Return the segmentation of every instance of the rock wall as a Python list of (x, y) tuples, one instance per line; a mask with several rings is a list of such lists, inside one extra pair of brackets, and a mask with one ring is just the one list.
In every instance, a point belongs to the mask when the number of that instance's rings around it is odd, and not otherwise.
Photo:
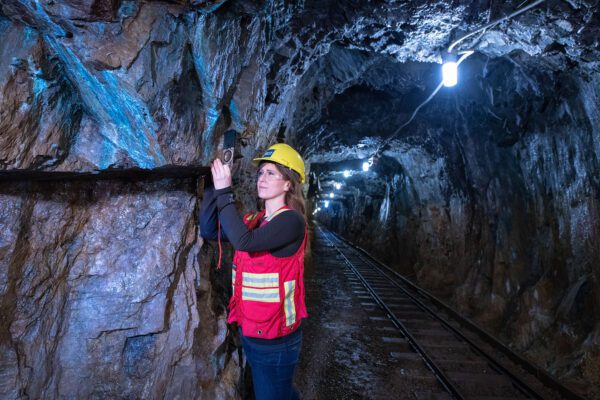
[[(3, 8), (13, 19), (2, 18), (3, 36), (9, 39), (3, 43), (0, 80), (3, 94), (1, 101), (3, 135), (0, 144), (3, 168), (30, 168), (51, 167), (57, 170), (83, 170), (137, 166), (149, 168), (166, 164), (204, 164), (218, 146), (219, 136), (231, 123), (252, 125), (253, 104), (261, 102), (260, 82), (265, 72), (257, 71), (264, 45), (260, 19), (220, 18), (214, 15), (190, 12), (184, 7), (162, 3), (144, 3), (124, 2), (118, 10), (119, 19), (103, 22), (76, 19), (71, 15), (52, 15), (53, 9), (34, 8), (26, 2), (13, 2)], [(35, 27), (13, 21), (24, 18)], [(64, 26), (73, 29), (63, 35)], [(23, 133), (28, 135), (25, 143)]]
[[(0, 398), (240, 398), (244, 392), (243, 363), (224, 322), (230, 277), (226, 268), (215, 272), (215, 247), (201, 241), (195, 224), (202, 193), (193, 180), (124, 180), (49, 182), (1, 182), (0, 256)], [(0, 169), (4, 171), (29, 170), (84, 172), (109, 169), (152, 168), (167, 165), (206, 165), (216, 154), (223, 131), (236, 128), (245, 136), (243, 151), (255, 153), (255, 146), (269, 144), (280, 113), (272, 109), (265, 123), (265, 91), (267, 32), (282, 21), (275, 17), (268, 21), (251, 5), (232, 6), (214, 13), (224, 2), (49, 2), (5, 1), (0, 12), (0, 127)]]
[(2, 394), (4, 398), (32, 397), (37, 398), (59, 397), (86, 398), (124, 397), (136, 395), (135, 388), (145, 381), (141, 393), (166, 395), (173, 385), (195, 386), (189, 371), (193, 366), (192, 345), (198, 322), (193, 284), (200, 278), (196, 256), (199, 250), (195, 235), (193, 213), (195, 198), (184, 185), (164, 184), (144, 185), (114, 184), (104, 182), (96, 184), (18, 184), (2, 185), (2, 263), (1, 267), (2, 353)]

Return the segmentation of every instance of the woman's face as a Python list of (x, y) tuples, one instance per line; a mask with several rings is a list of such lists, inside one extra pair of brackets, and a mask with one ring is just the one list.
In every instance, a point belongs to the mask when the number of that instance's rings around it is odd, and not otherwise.
[(257, 173), (257, 190), (259, 198), (265, 200), (276, 198), (279, 196), (285, 196), (285, 192), (289, 191), (290, 184), (278, 170), (274, 163), (266, 162), (260, 165), (260, 167)]

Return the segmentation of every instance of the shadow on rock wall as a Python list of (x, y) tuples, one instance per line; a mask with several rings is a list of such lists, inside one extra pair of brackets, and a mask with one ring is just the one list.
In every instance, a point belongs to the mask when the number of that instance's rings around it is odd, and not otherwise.
[(3, 205), (0, 215), (0, 334), (0, 396), (15, 399), (24, 394), (33, 398), (230, 398), (236, 395), (240, 374), (238, 353), (227, 331), (223, 306), (228, 282), (225, 270), (215, 273), (210, 245), (200, 249), (202, 242), (198, 235), (196, 221), (198, 202), (193, 180), (163, 180), (154, 182), (109, 181), (57, 183), (3, 183), (0, 198)]

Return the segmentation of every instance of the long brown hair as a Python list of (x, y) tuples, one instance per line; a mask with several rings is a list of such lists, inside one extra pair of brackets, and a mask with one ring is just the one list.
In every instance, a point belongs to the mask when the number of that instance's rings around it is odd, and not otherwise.
[[(290, 187), (285, 196), (285, 204), (301, 214), (306, 221), (306, 210), (304, 193), (300, 181), (300, 175), (296, 172), (280, 164), (273, 162), (278, 171), (280, 172), (285, 180), (290, 182)], [(261, 208), (264, 208), (264, 200), (259, 199), (259, 204)], [(259, 163), (260, 168), (264, 162)]]
[[(290, 181), (290, 187), (285, 196), (285, 204), (302, 215), (304, 219), (306, 228), (308, 231), (308, 222), (306, 214), (305, 198), (300, 181), (300, 175), (296, 172), (278, 163), (273, 163), (286, 181)], [(312, 265), (312, 257), (310, 240), (306, 240), (305, 245), (305, 261)], [(264, 200), (260, 198), (258, 202), (260, 209), (264, 209)], [(260, 168), (264, 162), (259, 163)]]

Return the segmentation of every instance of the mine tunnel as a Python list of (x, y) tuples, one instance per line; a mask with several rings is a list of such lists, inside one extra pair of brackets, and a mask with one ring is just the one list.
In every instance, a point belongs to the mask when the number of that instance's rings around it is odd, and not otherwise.
[[(302, 0), (64, 0), (0, 0), (0, 399), (419, 399), (600, 398), (600, 5), (597, 0), (498, 1)], [(247, 346), (272, 347), (293, 337), (302, 341), (286, 396), (257, 394), (273, 382), (256, 383), (262, 366)], [(223, 212), (253, 213), (265, 207), (265, 215), (234, 220), (250, 236), (292, 215), (299, 216), (299, 243), (288, 254), (279, 248), (239, 247)], [(271, 215), (273, 204), (290, 190), (290, 179), (269, 167), (291, 170), (305, 201), (304, 212), (288, 204)], [(268, 318), (280, 328), (247, 325), (261, 307), (275, 310)], [(218, 237), (210, 238), (202, 222), (209, 196), (217, 201), (211, 220)], [(290, 166), (275, 157), (280, 144), (287, 144), (301, 159)], [(283, 282), (283, 264), (292, 256), (295, 279)], [(265, 190), (280, 190), (270, 198)]]

